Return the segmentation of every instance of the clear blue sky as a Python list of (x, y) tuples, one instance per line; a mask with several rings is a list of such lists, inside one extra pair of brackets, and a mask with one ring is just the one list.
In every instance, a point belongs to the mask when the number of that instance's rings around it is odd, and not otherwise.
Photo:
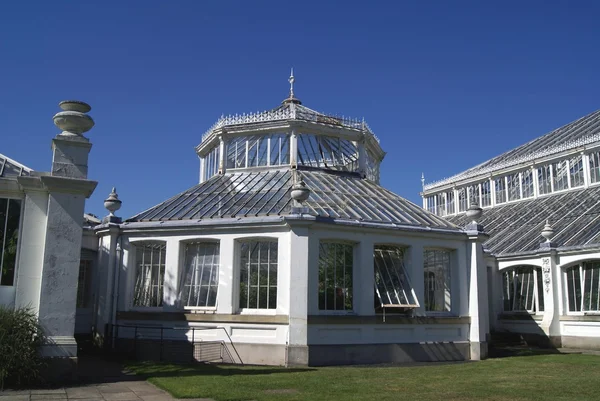
[(85, 209), (100, 216), (106, 215), (101, 202), (115, 185), (124, 204), (120, 214), (126, 218), (198, 183), (198, 163), (194, 150), (203, 133), (221, 115), (275, 108), (287, 95), (289, 67), (295, 67), (296, 93), (306, 106), (325, 112), (366, 118), (388, 153), (382, 165), (382, 185), (419, 204), (421, 171), (429, 182), (454, 174), (600, 108), (600, 2), (588, 1), (472, 1), (129, 1), (6, 1), (0, 7), (0, 152), (37, 170), (49, 170), (51, 162), (50, 140), (58, 132), (51, 119), (61, 99), (81, 99), (91, 104), (96, 126), (88, 135), (93, 144), (90, 159), (89, 177), (100, 182)]

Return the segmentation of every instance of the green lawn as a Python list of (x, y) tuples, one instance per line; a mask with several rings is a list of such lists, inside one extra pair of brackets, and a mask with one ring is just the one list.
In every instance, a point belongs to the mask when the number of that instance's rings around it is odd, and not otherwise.
[(293, 369), (266, 367), (245, 367), (217, 365), (178, 365), (147, 363), (132, 363), (127, 366), (132, 370), (148, 378), (150, 382), (168, 391), (178, 398), (212, 398), (218, 401), (245, 400), (377, 400), (490, 400), (600, 400), (600, 356), (569, 354), (553, 354), (490, 359), (481, 362), (384, 367), (336, 367)]

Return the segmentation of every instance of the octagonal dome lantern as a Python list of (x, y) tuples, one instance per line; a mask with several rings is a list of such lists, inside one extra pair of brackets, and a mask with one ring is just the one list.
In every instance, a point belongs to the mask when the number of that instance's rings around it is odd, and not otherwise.
[[(246, 114), (223, 116), (202, 136), (202, 141), (195, 149), (202, 161), (200, 182), (202, 182), (221, 172), (255, 169), (283, 168), (287, 166), (300, 169), (332, 170), (358, 174), (374, 182), (379, 183), (379, 166), (385, 154), (380, 145), (379, 140), (364, 120), (325, 114), (307, 107), (295, 97), (291, 86), (289, 96), (279, 106), (267, 111)], [(292, 86), (294, 81), (291, 76), (290, 81)]]

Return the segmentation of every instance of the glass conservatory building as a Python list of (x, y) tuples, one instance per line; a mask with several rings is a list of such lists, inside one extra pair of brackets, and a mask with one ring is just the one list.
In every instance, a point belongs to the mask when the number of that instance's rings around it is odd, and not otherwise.
[[(481, 244), (485, 237), (475, 222), (465, 229), (390, 192), (379, 185), (379, 166), (385, 155), (376, 136), (364, 121), (330, 116), (307, 108), (293, 95), (293, 89), (280, 106), (261, 113), (223, 117), (205, 133), (195, 151), (200, 159), (199, 184), (123, 222), (112, 215), (94, 229), (99, 238), (97, 313), (92, 323), (98, 332), (132, 344), (160, 339), (161, 349), (182, 339), (192, 341), (194, 355), (204, 352), (196, 344), (220, 344), (233, 361), (258, 364), (305, 365), (478, 359), (485, 357), (488, 321), (486, 270)], [(111, 208), (117, 198), (114, 192), (107, 201)]]
[(483, 216), (480, 221), (489, 237), (484, 246), (492, 280), (490, 302), (491, 325), (493, 330), (520, 333), (531, 339), (557, 346), (600, 349), (600, 111), (596, 111), (560, 128), (454, 176), (423, 186), (423, 208), (460, 226), (469, 220), (465, 212), (471, 203), (478, 203), (483, 209)]

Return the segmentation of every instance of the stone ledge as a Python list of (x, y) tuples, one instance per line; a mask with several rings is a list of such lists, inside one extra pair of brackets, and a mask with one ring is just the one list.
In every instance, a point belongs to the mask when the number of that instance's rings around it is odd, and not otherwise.
[(117, 319), (122, 320), (171, 321), (186, 322), (208, 322), (231, 323), (244, 323), (267, 324), (289, 324), (289, 317), (286, 315), (250, 315), (228, 314), (204, 313), (167, 312), (153, 312), (131, 311), (122, 311), (117, 313)]
[(470, 317), (466, 316), (461, 317), (445, 316), (418, 316), (414, 317), (386, 315), (384, 323), (382, 315), (364, 316), (340, 315), (308, 315), (308, 324), (356, 324), (360, 325), (373, 324), (470, 324)]
[(565, 316), (560, 316), (560, 321), (566, 321), (585, 322), (600, 322), (600, 315), (563, 315)]

